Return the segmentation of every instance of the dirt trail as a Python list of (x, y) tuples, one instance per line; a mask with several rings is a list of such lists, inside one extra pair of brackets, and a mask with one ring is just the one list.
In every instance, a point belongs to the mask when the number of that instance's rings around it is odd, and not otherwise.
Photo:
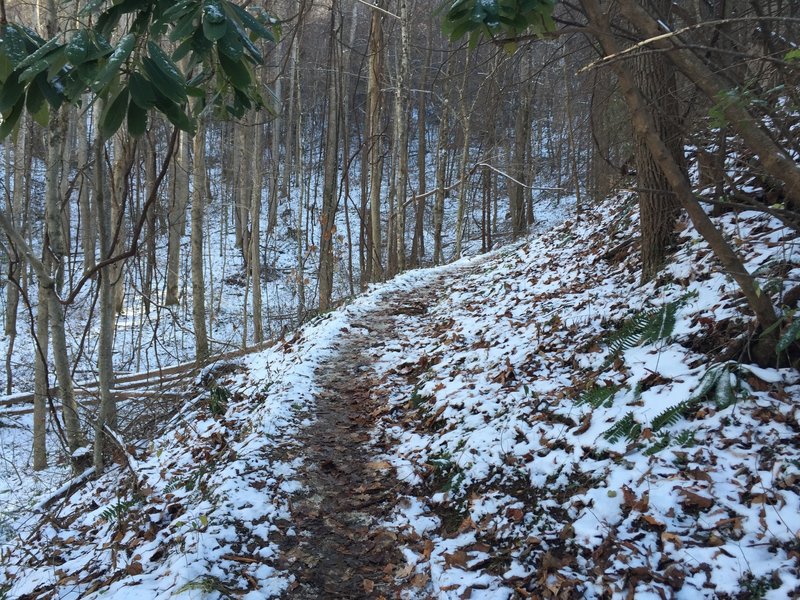
[[(298, 434), (298, 442), (287, 459), (303, 456), (305, 467), (297, 476), (306, 489), (294, 499), (292, 510), (298, 535), (281, 539), (284, 568), (295, 577), (296, 583), (284, 596), (295, 599), (350, 598), (398, 598), (397, 573), (404, 565), (396, 534), (381, 528), (380, 523), (389, 517), (404, 488), (388, 465), (373, 459), (380, 451), (371, 441), (370, 433), (377, 419), (380, 402), (372, 393), (376, 377), (371, 365), (379, 358), (384, 344), (393, 339), (395, 316), (425, 313), (426, 300), (415, 289), (413, 301), (405, 295), (388, 302), (386, 307), (357, 320), (343, 332), (336, 355), (324, 363), (317, 372), (317, 381), (321, 390), (312, 424)], [(430, 297), (436, 293), (429, 287), (424, 295)]]

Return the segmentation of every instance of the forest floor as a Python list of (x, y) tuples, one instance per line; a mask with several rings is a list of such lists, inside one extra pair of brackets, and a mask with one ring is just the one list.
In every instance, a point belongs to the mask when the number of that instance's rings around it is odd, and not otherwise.
[[(426, 299), (441, 291), (441, 277), (425, 288), (423, 295), (417, 290), (390, 298), (385, 306), (369, 313), (342, 330), (336, 353), (321, 364), (316, 373), (319, 389), (311, 424), (297, 434), (284, 459), (288, 462), (298, 461), (302, 466), (296, 476), (305, 484), (302, 492), (290, 503), (292, 520), (299, 532), (290, 537), (278, 536), (283, 555), (282, 564), (295, 579), (287, 591), (288, 597), (301, 599), (370, 597), (377, 596), (395, 597), (399, 592), (404, 564), (397, 533), (386, 527), (406, 485), (397, 479), (390, 462), (374, 459), (375, 455), (388, 449), (378, 447), (372, 433), (379, 420), (385, 400), (375, 396), (378, 376), (373, 367), (386, 344), (397, 337), (397, 315), (424, 312)], [(406, 580), (411, 571), (406, 569)]]
[[(753, 329), (734, 283), (718, 266), (697, 233), (683, 222), (673, 260), (655, 282), (639, 283), (635, 202), (623, 195), (572, 222), (480, 257), (438, 268), (411, 271), (369, 290), (349, 305), (318, 317), (266, 350), (211, 368), (196, 380), (196, 394), (154, 439), (131, 440), (123, 464), (46, 504), (31, 506), (0, 551), (0, 598), (112, 598), (119, 600), (185, 598), (381, 598), (469, 600), (616, 598), (736, 599), (796, 597), (800, 590), (800, 379), (795, 369), (763, 369), (749, 363), (746, 348)], [(761, 213), (730, 214), (717, 221), (761, 280), (780, 299), (800, 277), (800, 244), (795, 234)], [(217, 386), (230, 393), (226, 402), (214, 401)]]

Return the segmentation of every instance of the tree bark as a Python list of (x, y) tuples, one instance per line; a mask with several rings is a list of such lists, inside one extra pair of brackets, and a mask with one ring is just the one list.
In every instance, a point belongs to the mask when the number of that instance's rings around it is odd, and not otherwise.
[[(103, 455), (106, 444), (106, 426), (113, 426), (116, 419), (116, 407), (111, 390), (113, 383), (113, 354), (115, 302), (113, 285), (114, 269), (110, 265), (101, 269), (99, 274), (100, 296), (99, 302), (100, 320), (100, 329), (98, 343), (98, 388), (100, 399), (98, 414), (95, 423), (95, 434), (93, 460), (95, 472), (98, 476), (103, 470)], [(104, 147), (99, 135), (95, 142), (95, 158), (97, 166), (95, 170), (95, 203), (101, 255), (101, 261), (111, 257), (114, 252), (112, 221), (113, 210), (104, 191), (104, 181), (102, 163)]]
[[(641, 249), (642, 271), (641, 278), (643, 283), (655, 277), (664, 264), (678, 215), (679, 205), (666, 177), (649, 150), (645, 134), (634, 129), (634, 155), (637, 172), (637, 182), (640, 212)], [(675, 74), (671, 64), (663, 55), (640, 50), (633, 59), (633, 80), (650, 112), (650, 117), (659, 137), (668, 146), (673, 162), (683, 166), (683, 143), (680, 131)], [(649, 0), (660, 13), (667, 13), (672, 0)]]
[(338, 201), (337, 194), (340, 108), (337, 81), (335, 71), (338, 64), (337, 48), (339, 27), (338, 10), (338, 3), (334, 0), (331, 7), (330, 41), (329, 56), (327, 127), (325, 133), (323, 177), (323, 190), (322, 209), (320, 215), (320, 252), (319, 275), (319, 310), (323, 312), (330, 309), (333, 286), (334, 258), (334, 238), (336, 231), (336, 210)]
[(206, 122), (201, 119), (198, 123), (198, 129), (194, 139), (193, 188), (191, 215), (191, 268), (192, 290), (192, 314), (196, 348), (195, 357), (196, 364), (199, 368), (207, 361), (209, 354), (209, 345), (206, 324), (206, 288), (204, 278), (203, 244), (204, 240), (204, 217), (206, 201), (207, 180), (206, 163)]
[(383, 43), (382, 16), (377, 10), (373, 10), (371, 16), (369, 42), (368, 104), (367, 119), (368, 126), (367, 145), (369, 150), (367, 154), (370, 171), (369, 185), (370, 221), (370, 249), (372, 269), (370, 280), (375, 282), (383, 279), (380, 203), (381, 199), (382, 147), (380, 127), (381, 107), (381, 88)]
[(262, 313), (261, 263), (260, 254), (260, 230), (262, 195), (262, 177), (261, 162), (262, 128), (261, 124), (255, 124), (252, 143), (253, 147), (250, 175), (252, 180), (251, 196), (249, 200), (251, 229), (249, 239), (250, 244), (249, 253), (250, 274), (252, 281), (252, 311), (254, 344), (261, 344), (264, 340)]
[(167, 216), (168, 224), (167, 279), (166, 287), (165, 304), (169, 306), (179, 304), (179, 297), (181, 240), (185, 232), (186, 209), (189, 191), (188, 185), (189, 169), (189, 161), (188, 148), (189, 140), (187, 132), (180, 132), (179, 137), (179, 147), (175, 159), (174, 169), (173, 194), (168, 206)]
[[(772, 303), (767, 294), (762, 293), (740, 259), (694, 197), (691, 186), (686, 175), (674, 160), (669, 148), (660, 137), (655, 124), (642, 96), (629, 73), (620, 62), (612, 62), (611, 67), (616, 75), (624, 98), (631, 116), (634, 130), (643, 137), (649, 150), (673, 189), (682, 208), (686, 210), (695, 228), (705, 240), (725, 270), (737, 282), (763, 331), (770, 330), (777, 318)], [(597, 0), (580, 0), (590, 20), (590, 26), (608, 57), (619, 53), (619, 48), (611, 32), (608, 16), (601, 11)], [(755, 359), (762, 364), (775, 363), (775, 347), (778, 337), (777, 328), (772, 328), (773, 333), (761, 337), (753, 350)]]
[[(796, 208), (800, 208), (800, 165), (789, 155), (787, 151), (776, 143), (762, 125), (757, 122), (742, 103), (735, 101), (721, 102), (721, 107), (730, 124), (754, 152), (769, 175), (785, 184), (785, 192), (791, 204)], [(652, 42), (652, 47), (670, 51), (666, 54), (679, 70), (685, 75), (715, 104), (728, 96), (732, 91), (693, 51), (676, 45), (676, 38), (670, 38)], [(632, 23), (644, 36), (653, 37), (664, 33), (655, 19), (642, 7), (632, 0), (620, 0), (621, 14)]]

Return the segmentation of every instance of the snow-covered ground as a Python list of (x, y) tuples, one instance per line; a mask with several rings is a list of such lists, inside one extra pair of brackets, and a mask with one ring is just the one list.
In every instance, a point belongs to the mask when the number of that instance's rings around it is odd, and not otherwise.
[[(401, 479), (416, 486), (386, 525), (397, 529), (413, 584), (405, 595), (420, 598), (602, 597), (625, 598), (787, 598), (800, 593), (797, 540), (800, 533), (800, 388), (796, 372), (749, 366), (738, 348), (752, 331), (734, 283), (718, 267), (692, 227), (684, 224), (675, 260), (656, 281), (640, 286), (635, 238), (637, 216), (633, 199), (623, 195), (520, 243), (437, 269), (413, 271), (373, 288), (350, 305), (323, 316), (263, 353), (249, 355), (217, 378), (232, 395), (224, 408), (199, 384), (196, 398), (154, 441), (138, 443), (106, 475), (47, 505), (45, 520), (34, 510), (10, 527), (17, 535), (3, 547), (1, 568), (14, 598), (37, 589), (55, 597), (168, 597), (180, 591), (196, 597), (271, 597), (291, 586), (269, 534), (297, 535), (287, 507), (303, 485), (292, 476), (298, 465), (282, 461), (280, 448), (313, 412), (316, 366), (335, 357), (336, 337), (399, 294), (437, 299), (422, 314), (397, 316), (397, 337), (381, 350), (379, 395), (388, 399), (373, 438)], [(800, 275), (800, 254), (793, 234), (762, 214), (723, 216), (720, 221), (766, 289), (791, 285)], [(657, 332), (642, 344), (642, 331), (655, 322)], [(443, 290), (430, 287), (444, 275), (449, 283)], [(615, 347), (615, 332), (633, 332)]]
[[(636, 252), (604, 258), (607, 251), (637, 234), (630, 199), (620, 198), (596, 209), (581, 223), (569, 223), (531, 241), (504, 250), (452, 284), (425, 316), (409, 316), (381, 361), (386, 377), (383, 390), (392, 400), (381, 431), (391, 449), (385, 456), (419, 491), (395, 517), (394, 526), (420, 540), (408, 555), (420, 577), (419, 597), (462, 598), (550, 597), (785, 598), (800, 594), (800, 443), (798, 374), (794, 369), (767, 370), (721, 357), (739, 338), (751, 335), (734, 282), (717, 266), (694, 229), (685, 226), (674, 261), (655, 282), (640, 286)], [(787, 290), (800, 275), (798, 243), (793, 233), (760, 213), (723, 216), (724, 229), (747, 259), (747, 268), (761, 274), (762, 285), (786, 281)], [(641, 345), (638, 333), (614, 354), (609, 347), (625, 320), (652, 309), (657, 332), (666, 326), (668, 334)], [(658, 417), (678, 405), (670, 419)], [(674, 310), (674, 327), (664, 324)]]

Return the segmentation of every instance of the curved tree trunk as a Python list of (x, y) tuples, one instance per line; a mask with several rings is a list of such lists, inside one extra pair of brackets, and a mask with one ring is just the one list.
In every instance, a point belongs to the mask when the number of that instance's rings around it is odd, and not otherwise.
[[(643, 137), (651, 154), (673, 189), (682, 208), (686, 210), (695, 228), (705, 240), (727, 273), (736, 281), (757, 319), (759, 326), (765, 331), (773, 331), (770, 335), (762, 336), (754, 349), (754, 358), (761, 364), (775, 363), (775, 348), (778, 337), (777, 328), (773, 327), (777, 319), (773, 305), (768, 295), (761, 292), (740, 258), (713, 223), (694, 196), (686, 174), (674, 160), (670, 150), (660, 136), (642, 96), (622, 62), (611, 62), (611, 67), (616, 75), (624, 98), (631, 116), (634, 130)], [(607, 15), (602, 12), (596, 0), (580, 0), (606, 55), (616, 55), (620, 50), (612, 34)]]

